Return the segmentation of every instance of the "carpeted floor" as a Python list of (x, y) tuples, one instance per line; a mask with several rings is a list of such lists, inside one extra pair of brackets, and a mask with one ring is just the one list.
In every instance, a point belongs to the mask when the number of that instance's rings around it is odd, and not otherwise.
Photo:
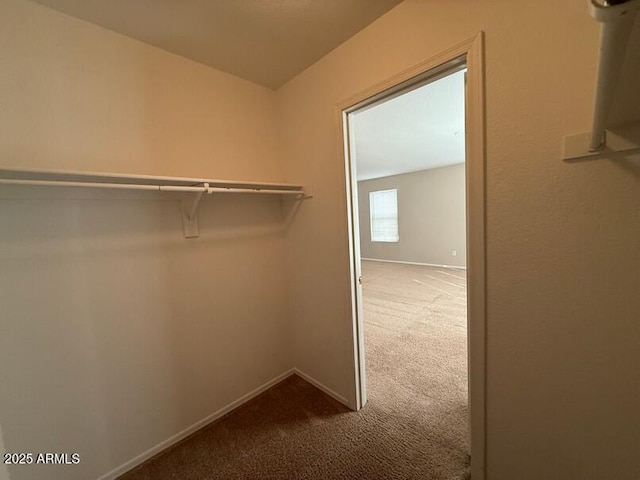
[(368, 404), (359, 412), (352, 412), (297, 376), (293, 376), (216, 422), (123, 476), (120, 480), (307, 479), (392, 479), (457, 480), (468, 479), (466, 333), (466, 276), (465, 271), (363, 261), (363, 280), (368, 391)]

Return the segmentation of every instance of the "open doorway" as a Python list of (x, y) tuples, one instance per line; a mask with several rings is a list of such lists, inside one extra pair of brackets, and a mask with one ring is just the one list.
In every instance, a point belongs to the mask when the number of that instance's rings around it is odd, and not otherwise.
[(394, 404), (410, 421), (411, 427), (436, 441), (447, 442), (457, 454), (443, 456), (442, 462), (452, 463), (450, 469), (460, 471), (468, 468), (468, 400), (466, 282), (465, 123), (465, 83), (466, 67), (464, 63), (349, 112), (347, 117), (351, 160), (356, 181), (353, 191), (360, 248), (355, 257), (360, 261), (365, 362), (370, 401)]
[[(347, 209), (349, 220), (351, 299), (353, 324), (354, 382), (354, 407), (359, 410), (368, 402), (368, 376), (376, 372), (367, 370), (365, 342), (366, 335), (362, 279), (362, 260), (358, 192), (358, 168), (355, 156), (355, 140), (350, 119), (354, 112), (372, 110), (378, 105), (453, 74), (460, 74), (464, 80), (464, 163), (458, 167), (464, 171), (465, 181), (464, 191), (466, 220), (466, 275), (464, 269), (442, 269), (442, 274), (449, 273), (454, 276), (438, 279), (448, 281), (452, 289), (463, 290), (466, 276), (466, 293), (458, 297), (458, 306), (466, 300), (467, 314), (466, 318), (468, 391), (468, 417), (458, 423), (457, 445), (464, 444), (465, 456), (471, 455), (470, 474), (477, 480), (485, 479), (485, 376), (486, 312), (485, 175), (483, 36), (480, 34), (442, 53), (361, 92), (338, 106), (346, 167)], [(386, 216), (385, 210), (378, 207), (389, 203), (390, 190), (401, 190), (387, 184), (372, 191), (381, 192), (372, 199), (368, 190), (367, 203), (376, 202), (382, 219)], [(363, 235), (371, 235), (371, 209), (364, 214)], [(448, 252), (449, 258), (464, 259), (465, 248), (452, 247)], [(435, 263), (452, 267), (461, 266), (459, 262), (450, 261), (417, 261), (413, 263)], [(458, 371), (464, 371), (464, 346), (458, 352)], [(393, 405), (388, 414), (393, 416), (402, 411), (402, 405)], [(448, 421), (450, 415), (431, 416), (434, 422)], [(464, 397), (462, 399), (463, 408), (452, 414), (459, 420), (464, 417)], [(371, 277), (375, 276), (377, 267), (387, 262), (372, 262)], [(406, 356), (396, 355), (395, 364), (407, 363)], [(391, 266), (411, 268), (425, 266), (398, 263)], [(402, 194), (395, 193), (396, 202), (402, 202)], [(403, 229), (399, 225), (398, 236), (402, 242)], [(376, 282), (373, 277), (369, 283), (373, 288)], [(460, 442), (462, 435), (467, 437), (465, 442)], [(399, 217), (401, 223), (402, 210), (400, 206)], [(439, 384), (446, 389), (446, 381)], [(422, 406), (428, 406), (428, 398)], [(369, 387), (375, 387), (374, 380)], [(461, 330), (465, 327), (463, 319)], [(400, 350), (406, 346), (400, 344)]]

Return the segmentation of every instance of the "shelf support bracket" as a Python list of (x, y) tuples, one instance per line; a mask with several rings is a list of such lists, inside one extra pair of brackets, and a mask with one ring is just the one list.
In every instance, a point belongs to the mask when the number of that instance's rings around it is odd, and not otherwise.
[(190, 201), (184, 200), (182, 202), (181, 209), (184, 238), (197, 238), (199, 235), (198, 210), (202, 197), (204, 193), (211, 194), (213, 191), (208, 183), (204, 183), (202, 190), (196, 193), (194, 198)]
[(605, 130), (606, 143), (602, 149), (593, 151), (588, 148), (591, 133), (584, 133), (575, 135), (565, 136), (564, 139), (563, 160), (567, 161), (594, 158), (603, 158), (610, 157), (614, 154), (620, 155), (625, 152), (630, 153), (640, 149), (640, 122), (618, 127), (612, 130)]

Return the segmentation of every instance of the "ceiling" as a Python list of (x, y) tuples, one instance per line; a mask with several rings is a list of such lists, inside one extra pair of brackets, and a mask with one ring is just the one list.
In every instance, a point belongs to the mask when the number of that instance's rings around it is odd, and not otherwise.
[(377, 105), (357, 111), (350, 116), (350, 131), (355, 151), (357, 177), (358, 181), (440, 167), (465, 162), (464, 76), (465, 70), (450, 75)]
[(196, 61), (273, 89), (278, 88), (399, 3), (400, 0), (33, 0), (38, 3)]

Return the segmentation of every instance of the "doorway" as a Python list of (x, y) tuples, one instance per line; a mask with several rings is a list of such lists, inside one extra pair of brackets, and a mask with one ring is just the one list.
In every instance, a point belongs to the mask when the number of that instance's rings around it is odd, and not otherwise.
[[(484, 170), (484, 109), (482, 55), (482, 34), (471, 39), (383, 83), (371, 88), (341, 105), (340, 110), (344, 148), (349, 226), (352, 288), (352, 303), (355, 387), (357, 409), (362, 408), (367, 402), (367, 371), (362, 286), (362, 243), (358, 205), (358, 169), (351, 116), (372, 109), (392, 99), (455, 74), (464, 75), (466, 79), (464, 104), (465, 108), (464, 133), (466, 161), (463, 168), (466, 180), (464, 189), (466, 220), (465, 244), (467, 256), (468, 289), (466, 293), (467, 307), (466, 325), (468, 334), (468, 398), (469, 414), (467, 424), (472, 475), (479, 480), (484, 479), (485, 449), (485, 415), (484, 411), (485, 379), (485, 232), (484, 215), (485, 203)], [(382, 228), (382, 239), (386, 234), (388, 243), (393, 243), (394, 231), (389, 232), (388, 205), (402, 200), (395, 188), (379, 188), (368, 202), (377, 212), (373, 215), (369, 209), (365, 222), (369, 222), (369, 242), (373, 230)], [(449, 283), (460, 286), (461, 278), (454, 274)], [(449, 253), (455, 257), (460, 251), (453, 247)], [(376, 218), (380, 212), (381, 221)]]

